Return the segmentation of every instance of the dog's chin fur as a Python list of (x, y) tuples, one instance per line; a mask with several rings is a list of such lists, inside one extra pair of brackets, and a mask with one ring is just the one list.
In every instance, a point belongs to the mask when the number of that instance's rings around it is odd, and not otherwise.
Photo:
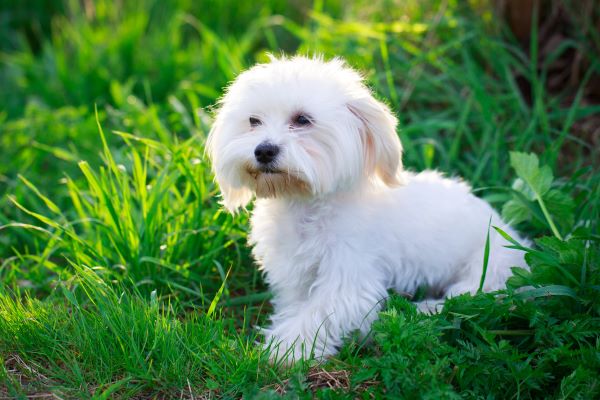
[[(271, 326), (262, 330), (273, 358), (287, 358), (288, 362), (310, 356), (319, 358), (335, 354), (345, 336), (357, 330), (366, 336), (389, 289), (411, 296), (421, 285), (445, 297), (479, 290), (487, 237), (489, 233), (489, 259), (483, 290), (503, 289), (513, 266), (526, 267), (522, 253), (506, 248), (509, 243), (488, 226), (499, 226), (515, 240), (527, 243), (486, 203), (472, 194), (468, 185), (457, 179), (449, 179), (432, 170), (416, 174), (402, 170), (401, 157), (402, 147), (396, 132), (396, 119), (386, 105), (376, 100), (356, 72), (337, 59), (327, 61), (317, 58), (275, 59), (240, 74), (223, 97), (207, 142), (207, 148), (226, 208), (234, 212), (256, 197), (249, 238), (255, 258), (274, 294)], [(259, 145), (265, 143), (278, 147), (276, 158), (265, 166), (255, 155)], [(417, 304), (422, 311), (435, 311), (444, 299), (435, 299)], [(310, 124), (295, 125), (298, 113), (310, 119)]]
[(264, 171), (251, 167), (247, 167), (245, 171), (247, 175), (248, 186), (251, 187), (254, 193), (257, 198), (297, 198), (306, 199), (311, 196), (311, 192), (310, 185), (301, 178), (290, 173), (280, 170)]

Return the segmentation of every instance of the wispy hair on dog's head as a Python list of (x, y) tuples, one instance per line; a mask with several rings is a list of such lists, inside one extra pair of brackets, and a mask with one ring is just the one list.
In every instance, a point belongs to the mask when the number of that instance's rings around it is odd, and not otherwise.
[(391, 186), (399, 184), (402, 148), (396, 132), (397, 121), (387, 106), (375, 98), (365, 84), (361, 75), (339, 58), (325, 60), (321, 57), (296, 56), (291, 58), (270, 56), (270, 62), (257, 65), (241, 73), (228, 88), (219, 102), (215, 120), (207, 141), (207, 152), (212, 161), (216, 179), (220, 186), (225, 207), (232, 212), (246, 205), (253, 197), (296, 198), (313, 198), (327, 196), (343, 190), (350, 190), (356, 185), (364, 181)]

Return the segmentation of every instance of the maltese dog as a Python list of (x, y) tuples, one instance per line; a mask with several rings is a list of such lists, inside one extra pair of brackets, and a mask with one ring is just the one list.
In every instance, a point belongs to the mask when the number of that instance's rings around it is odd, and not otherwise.
[[(272, 58), (269, 63), (257, 65), (239, 75), (222, 98), (207, 143), (207, 149), (222, 196), (222, 204), (233, 213), (256, 197), (251, 219), (250, 241), (254, 256), (272, 290), (274, 311), (269, 328), (263, 330), (272, 358), (293, 360), (334, 355), (345, 337), (355, 330), (367, 335), (390, 289), (409, 296), (424, 285), (429, 296), (440, 298), (478, 291), (482, 277), (486, 239), (489, 232), (489, 261), (483, 287), (486, 292), (503, 288), (513, 266), (525, 266), (522, 253), (506, 248), (508, 242), (488, 226), (499, 226), (517, 241), (519, 235), (503, 222), (490, 205), (473, 195), (468, 184), (458, 179), (446, 178), (434, 171), (415, 173), (403, 171), (401, 160), (402, 146), (396, 131), (397, 120), (386, 105), (375, 99), (359, 74), (338, 58), (328, 61), (318, 58), (295, 57), (291, 58)], [(435, 311), (443, 300), (417, 303), (420, 310)]]

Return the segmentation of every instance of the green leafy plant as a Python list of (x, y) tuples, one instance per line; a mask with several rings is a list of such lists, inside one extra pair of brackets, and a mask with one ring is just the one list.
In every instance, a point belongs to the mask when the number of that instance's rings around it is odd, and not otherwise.
[(555, 222), (555, 217), (563, 228), (572, 227), (574, 215), (574, 201), (558, 189), (552, 187), (554, 180), (552, 172), (549, 166), (540, 167), (538, 157), (534, 154), (527, 154), (516, 152), (510, 152), (510, 162), (518, 177), (512, 185), (513, 193), (513, 198), (505, 203), (502, 210), (502, 215), (504, 219), (516, 224), (534, 219), (549, 226), (552, 232), (559, 240), (563, 240), (563, 234), (561, 234)]

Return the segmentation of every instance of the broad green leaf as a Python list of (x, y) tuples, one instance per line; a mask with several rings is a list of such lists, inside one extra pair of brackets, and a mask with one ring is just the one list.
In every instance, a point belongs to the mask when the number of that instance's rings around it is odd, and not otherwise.
[(547, 252), (552, 252), (558, 255), (558, 261), (562, 264), (580, 265), (584, 260), (582, 259), (585, 247), (585, 241), (572, 239), (567, 241), (561, 241), (553, 237), (543, 237), (536, 240), (537, 245)]
[(567, 227), (571, 227), (573, 223), (575, 204), (572, 198), (563, 192), (557, 189), (550, 189), (543, 197), (544, 200), (551, 215), (555, 217), (558, 223), (562, 226)]
[[(535, 195), (535, 200), (539, 203), (540, 207), (549, 226), (555, 236), (562, 241), (563, 237), (557, 228), (552, 217), (547, 208), (543, 197), (550, 189), (553, 180), (552, 171), (548, 166), (539, 167), (539, 162), (538, 157), (534, 154), (528, 154), (516, 152), (510, 152), (510, 162), (517, 174), (531, 189)], [(526, 189), (521, 189), (526, 193)]]
[(531, 272), (525, 268), (517, 267), (512, 267), (511, 270), (513, 274), (507, 281), (507, 286), (513, 288), (517, 288), (529, 285), (531, 284)]
[(517, 297), (524, 299), (531, 299), (540, 297), (561, 296), (565, 296), (574, 298), (578, 298), (574, 290), (566, 286), (558, 285), (549, 285), (542, 287), (528, 290), (518, 293)]
[(529, 209), (521, 202), (515, 199), (513, 199), (505, 203), (502, 209), (502, 219), (507, 222), (513, 224), (518, 224), (525, 221), (529, 220), (531, 217), (531, 213)]
[(540, 169), (538, 174), (532, 182), (530, 183), (539, 194), (543, 196), (550, 188), (552, 184), (554, 178), (550, 167), (544, 164)]
[(528, 154), (516, 152), (510, 152), (510, 161), (511, 165), (515, 170), (517, 174), (537, 195), (541, 197), (549, 190), (553, 180), (552, 170), (547, 166), (539, 167), (539, 161), (537, 155), (532, 153)]

